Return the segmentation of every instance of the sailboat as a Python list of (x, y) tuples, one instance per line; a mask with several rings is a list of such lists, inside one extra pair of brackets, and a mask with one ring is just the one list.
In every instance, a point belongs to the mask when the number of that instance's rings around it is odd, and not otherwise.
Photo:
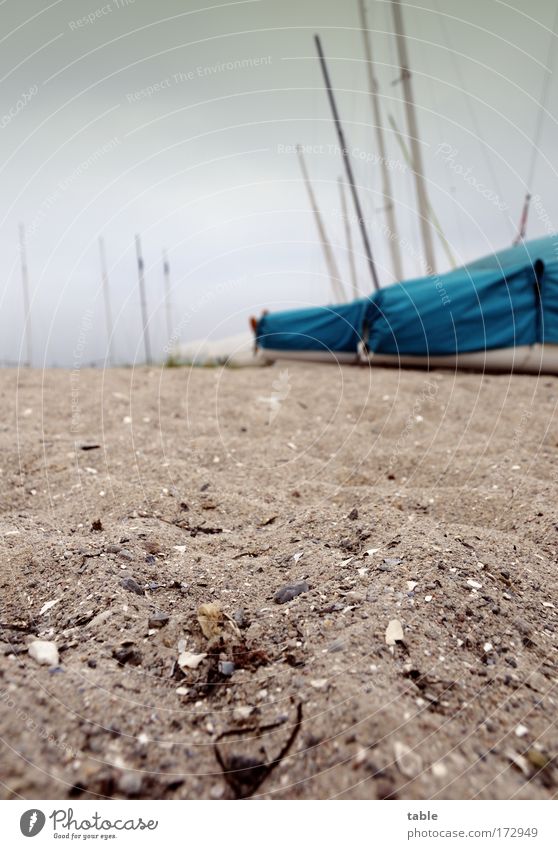
[[(429, 204), (419, 146), (400, 2), (392, 0), (407, 114), (409, 136), (425, 256), (429, 276), (394, 283), (348, 303), (266, 314), (250, 320), (257, 352), (268, 362), (283, 359), (406, 367), (468, 369), (504, 372), (558, 374), (558, 234), (526, 242), (523, 231), (512, 247), (489, 255), (443, 274), (435, 273)], [(324, 76), (337, 130), (341, 137), (340, 122), (327, 72)], [(370, 69), (371, 95), (376, 95), (373, 73)], [(325, 71), (325, 57), (319, 45), (320, 62)], [(365, 35), (364, 5), (361, 0), (360, 7)], [(352, 187), (357, 207), (356, 188), (353, 182)], [(374, 270), (369, 249), (368, 256)]]
[(511, 247), (444, 274), (407, 281), (385, 287), (367, 297), (345, 304), (266, 314), (252, 323), (257, 348), (268, 362), (278, 359), (300, 359), (310, 361), (429, 368), (437, 367), (537, 374), (558, 374), (558, 236), (549, 236)]

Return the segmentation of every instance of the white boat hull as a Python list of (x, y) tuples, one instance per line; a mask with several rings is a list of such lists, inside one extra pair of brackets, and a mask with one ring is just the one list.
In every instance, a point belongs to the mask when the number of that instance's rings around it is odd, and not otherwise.
[(357, 354), (339, 352), (317, 351), (287, 351), (271, 349), (260, 349), (259, 347), (258, 351), (270, 364), (278, 360), (288, 360), (308, 362), (347, 364), (357, 365), (362, 363), (361, 357)]
[(357, 354), (329, 352), (297, 351), (285, 351), (269, 349), (260, 349), (261, 356), (269, 362), (277, 360), (293, 360), (309, 362), (325, 362), (341, 364), (366, 364), (382, 366), (428, 369), (439, 368), (501, 373), (540, 374), (558, 374), (558, 345), (550, 344), (537, 344), (530, 346), (523, 346), (442, 356), (404, 356), (368, 353), (364, 351)]

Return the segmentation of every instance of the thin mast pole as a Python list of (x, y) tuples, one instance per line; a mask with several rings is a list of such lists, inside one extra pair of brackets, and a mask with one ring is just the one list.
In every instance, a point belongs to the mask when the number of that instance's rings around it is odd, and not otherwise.
[(102, 284), (105, 312), (105, 317), (108, 347), (108, 360), (110, 365), (114, 365), (113, 354), (113, 327), (109, 288), (109, 282), (104, 240), (100, 235), (99, 240), (99, 250), (101, 269)]
[(315, 34), (314, 38), (330, 105), (342, 155), (348, 183), (350, 188), (370, 271), (375, 290), (380, 288), (376, 269), (356, 187), (348, 151), (333, 92), (325, 58), (319, 36)]
[(347, 299), (333, 251), (327, 235), (310, 180), (301, 146), (297, 144), (297, 153), (301, 171), (311, 206), (315, 219), (325, 260), (329, 273), (331, 286), (334, 298), (346, 301)]
[(516, 245), (523, 241), (526, 235), (529, 211), (536, 165), (540, 149), (540, 139), (545, 115), (547, 111), (546, 106), (550, 82), (553, 77), (553, 70), (555, 54), (554, 40), (556, 28), (558, 24), (558, 7), (557, 5), (552, 28), (547, 59), (547, 71), (544, 79), (539, 106), (536, 125), (526, 186), (526, 192), (520, 220), (518, 232), (512, 244)]
[[(428, 215), (435, 228), (441, 244), (446, 254), (446, 256), (452, 268), (457, 268), (457, 263), (449, 243), (442, 229), (438, 218), (429, 201), (427, 201), (428, 205)], [(403, 157), (408, 165), (412, 168), (412, 160), (410, 152), (398, 127), (393, 116), (389, 115), (389, 122), (399, 144)]]
[(374, 72), (368, 28), (367, 15), (364, 0), (359, 0), (359, 7), (362, 35), (367, 68), (368, 83), (374, 118), (376, 134), (376, 139), (382, 167), (382, 190), (384, 198), (384, 204), (389, 232), (389, 241), (393, 270), (397, 281), (401, 281), (404, 277), (399, 238), (399, 233), (397, 227), (390, 175), (386, 155), (386, 148), (383, 129), (377, 82)]
[(165, 294), (165, 305), (168, 342), (170, 342), (172, 335), (172, 321), (170, 297), (170, 266), (166, 249), (163, 249), (162, 255), (163, 257), (163, 270)]
[(32, 340), (29, 291), (29, 280), (26, 251), (25, 229), (22, 222), (19, 226), (20, 259), (21, 265), (21, 277), (23, 294), (24, 316), (24, 329), (26, 340), (27, 360), (26, 365), (31, 367), (32, 361)]
[(141, 249), (140, 237), (136, 234), (135, 238), (138, 272), (138, 278), (140, 294), (140, 302), (142, 317), (144, 346), (146, 363), (149, 365), (152, 363), (147, 311), (145, 287), (144, 264)]
[(407, 121), (407, 126), (413, 165), (419, 213), (419, 220), (426, 263), (428, 267), (428, 274), (435, 274), (435, 258), (430, 221), (427, 212), (429, 204), (423, 165), (422, 154), (418, 134), (418, 127), (413, 96), (410, 70), (400, 0), (391, 0), (395, 28), (395, 32), (404, 93), (404, 99)]
[(513, 247), (517, 245), (525, 239), (527, 229), (527, 225), (531, 196), (530, 192), (527, 192), (524, 199), (518, 231), (512, 243)]
[(359, 295), (352, 238), (351, 228), (348, 214), (345, 190), (343, 178), (339, 176), (338, 181), (344, 225), (346, 242), (353, 294), (354, 299), (358, 299)]

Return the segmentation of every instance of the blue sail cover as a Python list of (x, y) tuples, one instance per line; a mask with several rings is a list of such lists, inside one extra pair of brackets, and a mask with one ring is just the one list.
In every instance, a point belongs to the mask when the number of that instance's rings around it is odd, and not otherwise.
[(260, 319), (257, 329), (258, 344), (265, 349), (292, 351), (324, 351), (356, 354), (359, 340), (365, 340), (371, 352), (407, 356), (436, 356), (528, 345), (543, 342), (558, 344), (558, 237), (549, 236), (496, 253), (448, 273), (393, 284), (365, 298), (347, 304), (267, 314)]
[(257, 331), (258, 344), (262, 347), (276, 350), (330, 352), (356, 352), (370, 303), (369, 299), (361, 299), (346, 304), (311, 308), (265, 314), (259, 321)]

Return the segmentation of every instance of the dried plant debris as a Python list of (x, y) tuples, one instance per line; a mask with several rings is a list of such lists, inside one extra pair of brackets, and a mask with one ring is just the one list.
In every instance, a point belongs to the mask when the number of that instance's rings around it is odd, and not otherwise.
[(197, 620), (204, 636), (209, 642), (211, 646), (221, 642), (241, 640), (240, 630), (233, 617), (225, 613), (217, 603), (209, 602), (199, 606), (197, 612)]
[(194, 537), (200, 534), (205, 534), (210, 535), (219, 534), (223, 533), (223, 528), (217, 527), (212, 527), (204, 525), (200, 525), (196, 526), (189, 526), (184, 528), (190, 532), (190, 536)]
[(240, 669), (254, 670), (261, 666), (265, 666), (271, 662), (269, 654), (264, 649), (258, 648), (250, 648), (244, 645), (234, 646), (232, 650), (232, 656), (235, 666)]
[(264, 758), (234, 752), (224, 755), (218, 743), (227, 737), (248, 734), (258, 737), (282, 725), (284, 721), (268, 725), (253, 725), (244, 728), (227, 731), (221, 734), (215, 744), (214, 749), (216, 758), (223, 772), (224, 777), (235, 798), (240, 799), (252, 796), (280, 763), (290, 750), (301, 728), (303, 715), (302, 703), (298, 703), (296, 710), (296, 718), (291, 733), (277, 755), (273, 758)]
[(222, 609), (215, 603), (206, 603), (199, 606), (197, 612), (197, 619), (203, 634), (209, 640), (213, 640), (218, 638), (223, 634), (224, 616)]

